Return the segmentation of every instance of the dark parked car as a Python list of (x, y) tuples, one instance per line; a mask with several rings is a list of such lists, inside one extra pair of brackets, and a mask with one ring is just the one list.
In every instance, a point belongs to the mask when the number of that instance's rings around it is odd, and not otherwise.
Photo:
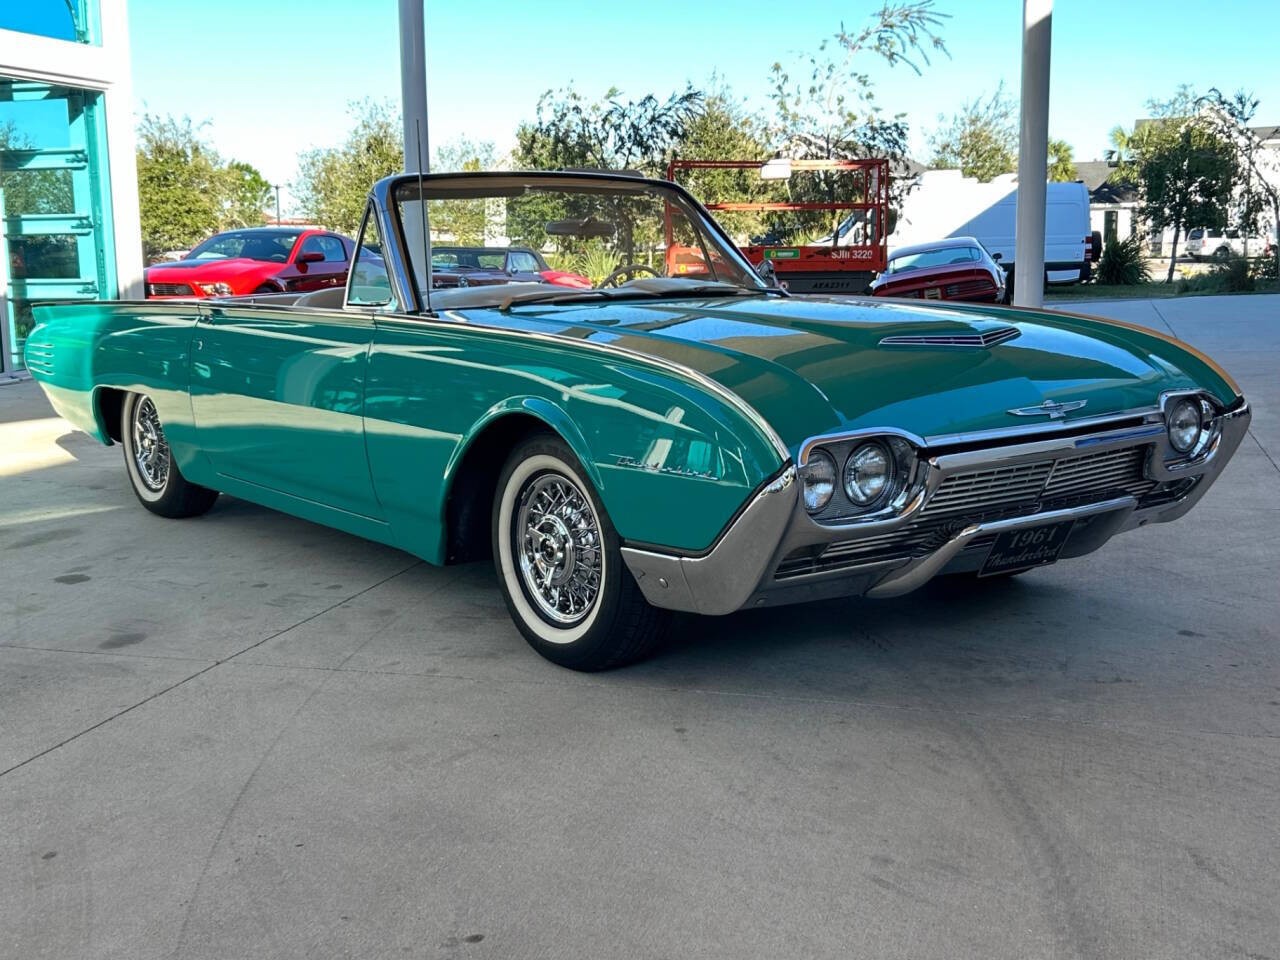
[(431, 253), (432, 275), (432, 286), (438, 288), (500, 284), (512, 282), (541, 282), (586, 289), (591, 288), (591, 282), (581, 274), (551, 269), (539, 252), (527, 247), (470, 247), (433, 245)]
[(1005, 272), (976, 238), (956, 237), (902, 248), (890, 255), (886, 269), (870, 286), (872, 296), (986, 302), (1004, 302), (1006, 287)]

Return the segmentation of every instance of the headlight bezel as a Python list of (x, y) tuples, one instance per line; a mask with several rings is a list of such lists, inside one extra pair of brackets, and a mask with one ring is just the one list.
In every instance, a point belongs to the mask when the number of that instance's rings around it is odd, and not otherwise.
[[(926, 488), (931, 466), (923, 453), (923, 440), (888, 428), (814, 438), (801, 448), (799, 473), (803, 479), (806, 466), (816, 455), (823, 454), (837, 466), (836, 490), (821, 509), (810, 510), (801, 498), (809, 519), (824, 526), (840, 526), (892, 521), (917, 507)], [(859, 503), (845, 488), (845, 474), (850, 458), (869, 444), (875, 444), (888, 453), (891, 466), (889, 480), (876, 497), (865, 503)]]
[[(1168, 467), (1177, 467), (1198, 463), (1209, 453), (1221, 431), (1222, 409), (1212, 398), (1200, 389), (1168, 392), (1161, 397), (1161, 416), (1164, 427), (1167, 452), (1164, 463)], [(1186, 405), (1193, 405), (1198, 421), (1198, 426), (1192, 443), (1184, 448), (1174, 441), (1173, 415)]]

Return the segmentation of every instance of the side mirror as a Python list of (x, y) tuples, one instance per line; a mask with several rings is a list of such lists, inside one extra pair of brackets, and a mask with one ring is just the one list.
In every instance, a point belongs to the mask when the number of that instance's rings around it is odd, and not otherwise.
[(1002, 254), (998, 252), (991, 254), (991, 260), (998, 262), (1002, 259)]
[(771, 259), (765, 259), (756, 267), (756, 271), (766, 285), (772, 288), (777, 288), (779, 285), (777, 278), (775, 265)]
[(321, 251), (303, 251), (296, 257), (296, 262), (300, 264), (305, 263), (319, 262), (324, 260), (324, 255)]

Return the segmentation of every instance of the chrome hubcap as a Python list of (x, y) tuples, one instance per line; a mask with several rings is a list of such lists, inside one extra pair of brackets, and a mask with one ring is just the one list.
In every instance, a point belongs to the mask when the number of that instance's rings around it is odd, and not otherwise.
[(135, 406), (132, 421), (132, 435), (133, 455), (140, 477), (149, 490), (156, 492), (162, 491), (167, 481), (170, 463), (169, 448), (154, 404), (150, 397), (142, 397)]
[(601, 587), (602, 563), (600, 535), (596, 518), (589, 501), (572, 481), (560, 474), (545, 473), (531, 479), (521, 493), (514, 531), (521, 575), (529, 594), (547, 618), (560, 626), (571, 626), (586, 618), (596, 601)]

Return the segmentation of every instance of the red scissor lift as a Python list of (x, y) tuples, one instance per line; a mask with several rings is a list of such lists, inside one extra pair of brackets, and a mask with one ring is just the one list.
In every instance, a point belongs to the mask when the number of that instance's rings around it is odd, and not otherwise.
[[(725, 202), (704, 204), (710, 211), (864, 211), (843, 237), (827, 238), (826, 242), (806, 245), (746, 245), (739, 249), (757, 267), (767, 259), (773, 264), (778, 280), (795, 293), (863, 293), (871, 280), (885, 269), (887, 257), (889, 166), (888, 159), (838, 160), (713, 161), (676, 159), (669, 164), (667, 178), (674, 181), (681, 170), (704, 169), (757, 169), (782, 168), (791, 174), (830, 171), (862, 172), (853, 179), (855, 199), (829, 202)], [(670, 214), (666, 226), (667, 266), (670, 275), (706, 273), (699, 251), (675, 245)]]

